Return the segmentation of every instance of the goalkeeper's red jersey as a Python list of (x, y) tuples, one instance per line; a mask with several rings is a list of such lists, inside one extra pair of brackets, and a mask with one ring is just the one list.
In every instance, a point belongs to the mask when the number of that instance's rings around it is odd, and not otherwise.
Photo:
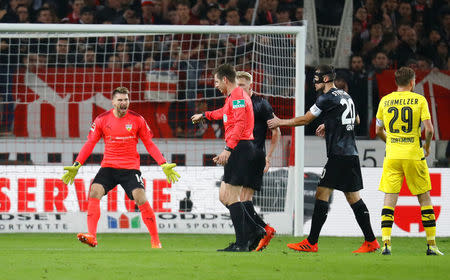
[(205, 112), (206, 118), (210, 120), (212, 119), (216, 120), (223, 119), (225, 131), (225, 140), (228, 147), (234, 149), (240, 140), (253, 140), (254, 119), (253, 106), (250, 98), (241, 87), (236, 87), (227, 97), (223, 107), (214, 111), (209, 111)]
[(110, 167), (120, 169), (134, 169), (139, 170), (140, 164), (140, 157), (137, 151), (138, 138), (141, 139), (150, 155), (154, 158), (156, 162), (160, 165), (166, 162), (158, 148), (152, 141), (153, 134), (142, 116), (132, 111), (128, 110), (125, 116), (121, 118), (116, 117), (112, 109), (99, 115), (91, 126), (87, 141), (81, 150), (76, 160), (82, 164), (86, 161), (98, 141), (103, 138), (105, 145), (104, 156), (100, 166), (105, 167)]

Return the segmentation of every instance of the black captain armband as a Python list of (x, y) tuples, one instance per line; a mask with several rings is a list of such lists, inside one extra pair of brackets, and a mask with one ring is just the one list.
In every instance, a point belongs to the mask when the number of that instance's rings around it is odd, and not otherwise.
[(225, 149), (227, 151), (231, 152), (234, 150), (230, 148), (231, 147), (226, 146)]

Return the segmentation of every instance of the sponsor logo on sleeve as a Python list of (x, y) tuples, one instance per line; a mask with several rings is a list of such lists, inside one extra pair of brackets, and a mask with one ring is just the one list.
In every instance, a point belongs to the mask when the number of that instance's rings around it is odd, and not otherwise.
[(93, 122), (90, 129), (93, 133), (94, 132), (96, 127), (96, 123), (94, 122)]
[(232, 108), (235, 109), (240, 108), (244, 108), (245, 106), (245, 101), (244, 99), (241, 99), (237, 100), (233, 100), (232, 103)]

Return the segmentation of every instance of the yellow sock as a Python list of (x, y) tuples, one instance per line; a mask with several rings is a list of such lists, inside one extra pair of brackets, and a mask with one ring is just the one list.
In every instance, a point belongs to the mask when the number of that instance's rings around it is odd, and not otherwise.
[(391, 236), (392, 228), (394, 220), (394, 207), (384, 206), (382, 210), (381, 228), (382, 230), (382, 239), (383, 243), (387, 243), (390, 247), (391, 241)]
[(422, 224), (426, 232), (427, 244), (434, 246), (436, 245), (435, 239), (436, 233), (436, 225), (435, 214), (433, 208), (433, 206), (422, 206), (421, 208), (421, 212)]

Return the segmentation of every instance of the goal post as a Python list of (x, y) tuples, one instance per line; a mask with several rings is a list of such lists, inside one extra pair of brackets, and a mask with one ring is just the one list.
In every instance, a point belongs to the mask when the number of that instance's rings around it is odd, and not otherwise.
[[(144, 116), (155, 135), (154, 140), (168, 161), (176, 162), (182, 178), (179, 183), (169, 188), (154, 178), (159, 171), (141, 143), (138, 147), (144, 179), (154, 187), (146, 192), (161, 211), (159, 219), (165, 222), (163, 230), (171, 230), (168, 219), (179, 219), (188, 212), (197, 218), (223, 211), (218, 200), (216, 182), (221, 180), (222, 169), (211, 164), (211, 156), (220, 152), (223, 147), (223, 124), (214, 121), (194, 128), (189, 121), (190, 114), (207, 109), (212, 110), (223, 104), (223, 96), (218, 95), (211, 83), (211, 70), (223, 63), (231, 63), (239, 70), (249, 71), (254, 77), (253, 90), (268, 99), (277, 115), (284, 118), (302, 115), (304, 111), (306, 26), (209, 26), (135, 25), (0, 24), (0, 39), (9, 51), (0, 62), (0, 66), (9, 69), (7, 81), (0, 83), (15, 99), (0, 99), (0, 120), (2, 124), (13, 119), (6, 127), (12, 127), (8, 137), (0, 137), (0, 174), (0, 195), (8, 199), (8, 204), (0, 203), (0, 213), (39, 212), (66, 212), (74, 220), (78, 221), (77, 212), (85, 212), (85, 196), (86, 188), (98, 169), (104, 147), (102, 141), (97, 144), (89, 161), (80, 171), (78, 185), (67, 187), (58, 185), (63, 165), (70, 165), (84, 142), (89, 131), (89, 123), (99, 114), (111, 108), (110, 98), (113, 87), (123, 85), (131, 89), (131, 109)], [(282, 129), (283, 136), (276, 150), (271, 170), (264, 180), (267, 190), (255, 195), (257, 210), (276, 222), (281, 216), (289, 226), (281, 233), (303, 235), (303, 202), (304, 128), (298, 126), (295, 130), (295, 165), (289, 166), (288, 160), (292, 150), (291, 129)], [(102, 202), (102, 210), (116, 212), (133, 210), (131, 202), (123, 198), (123, 192), (119, 190)], [(110, 228), (124, 216), (105, 215), (106, 231), (115, 232)], [(188, 201), (187, 192), (191, 195), (194, 209), (185, 209), (180, 206)], [(114, 194), (120, 206), (110, 205), (109, 200), (114, 200)], [(286, 181), (288, 185), (280, 189), (280, 180)], [(129, 228), (136, 217), (131, 214)], [(33, 195), (29, 202), (20, 199), (30, 199), (29, 189)], [(14, 113), (8, 109), (13, 102)], [(197, 190), (198, 185), (205, 186)]]
[[(305, 139), (304, 134), (304, 126), (295, 127), (295, 160), (294, 173), (295, 178), (294, 182), (295, 196), (294, 225), (293, 232), (294, 236), (303, 236), (304, 214), (304, 182), (303, 178), (304, 168), (304, 143)], [(305, 55), (296, 55), (296, 71), (295, 104), (295, 116), (300, 116), (304, 115), (305, 97), (304, 98), (305, 86), (305, 71), (306, 39), (306, 34), (304, 30), (307, 30), (305, 25), (301, 34), (297, 34), (296, 39), (296, 46), (298, 46), (297, 53)]]

